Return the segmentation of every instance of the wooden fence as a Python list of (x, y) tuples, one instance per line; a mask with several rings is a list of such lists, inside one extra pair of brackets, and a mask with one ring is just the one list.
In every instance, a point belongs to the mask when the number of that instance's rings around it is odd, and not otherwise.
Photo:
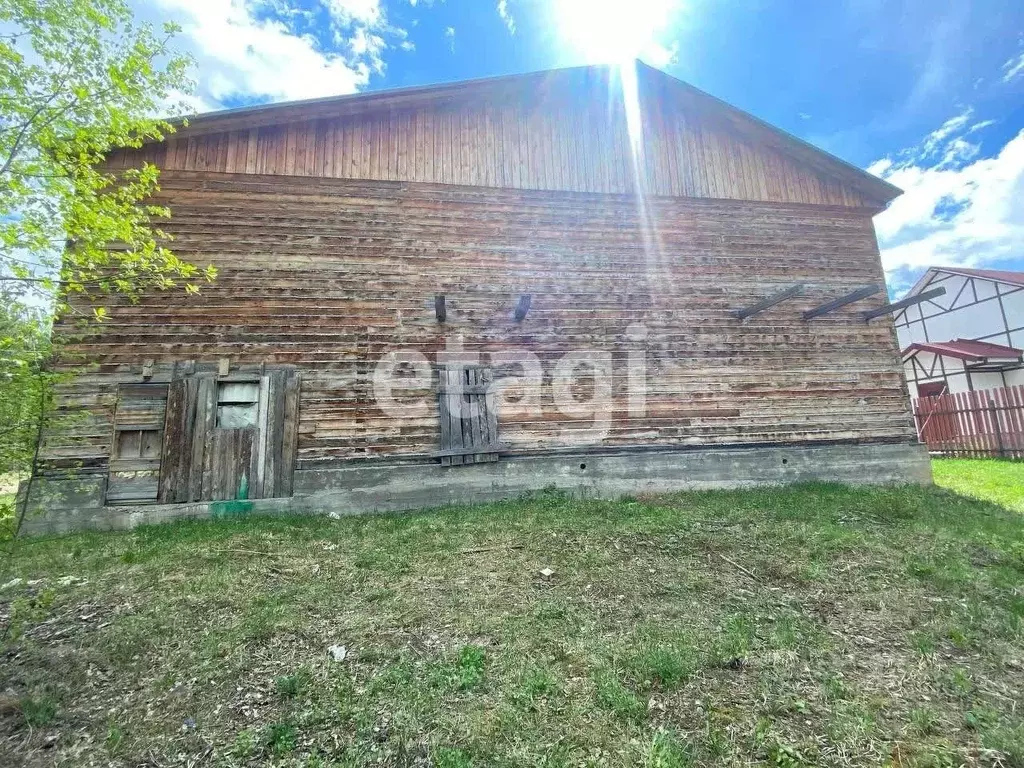
[(997, 389), (947, 394), (931, 397), (916, 398), (912, 403), (919, 436), (926, 443), (930, 452), (953, 456), (978, 457), (999, 457), (1024, 459), (1024, 384)]

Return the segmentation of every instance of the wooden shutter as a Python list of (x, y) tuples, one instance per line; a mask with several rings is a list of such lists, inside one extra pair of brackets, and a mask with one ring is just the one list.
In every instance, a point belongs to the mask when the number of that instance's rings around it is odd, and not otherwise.
[(439, 403), (441, 450), (435, 455), (440, 458), (442, 466), (449, 466), (497, 461), (499, 448), (497, 437), (497, 420), (494, 405), (494, 395), (488, 391), (493, 377), (490, 369), (475, 365), (449, 364), (441, 367), (439, 374)]
[(115, 409), (106, 499), (107, 504), (120, 504), (153, 502), (157, 500), (159, 479), (161, 468), (161, 447), (168, 390), (164, 384), (119, 385)]

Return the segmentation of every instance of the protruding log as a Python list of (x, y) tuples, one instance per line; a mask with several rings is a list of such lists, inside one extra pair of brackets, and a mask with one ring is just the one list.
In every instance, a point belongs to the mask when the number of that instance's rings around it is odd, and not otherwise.
[(435, 295), (435, 313), (438, 322), (442, 323), (446, 321), (446, 298), (444, 294)]
[(832, 312), (849, 304), (856, 302), (873, 295), (882, 289), (878, 284), (872, 284), (860, 288), (852, 292), (825, 303), (808, 311), (803, 314), (803, 319), (806, 321)]
[(784, 290), (771, 295), (759, 302), (746, 308), (732, 311), (734, 316), (741, 320), (763, 311), (781, 302), (799, 295), (804, 291), (804, 284), (796, 284)]
[(514, 312), (514, 317), (516, 322), (521, 322), (526, 316), (530, 308), (532, 300), (531, 294), (522, 294), (519, 299)]
[(931, 299), (946, 294), (946, 287), (938, 287), (911, 297), (885, 305), (876, 309), (867, 311), (861, 314), (865, 322), (867, 322), (877, 317), (891, 313), (899, 310)]

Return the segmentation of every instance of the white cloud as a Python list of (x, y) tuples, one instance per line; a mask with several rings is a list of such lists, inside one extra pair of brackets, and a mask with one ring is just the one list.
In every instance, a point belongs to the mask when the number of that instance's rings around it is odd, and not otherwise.
[(1024, 129), (1009, 140), (995, 156), (978, 158), (978, 147), (956, 133), (965, 131), (968, 122), (961, 114), (951, 130), (949, 121), (927, 137), (920, 146), (893, 159), (885, 158), (872, 164), (869, 170), (903, 189), (906, 193), (875, 219), (881, 247), (883, 263), (887, 270), (906, 268), (916, 269), (936, 265), (985, 266), (1024, 254)]
[(927, 135), (921, 145), (920, 152), (923, 158), (933, 157), (944, 147), (946, 140), (963, 129), (969, 121), (973, 113), (973, 109), (969, 108), (962, 113), (947, 120), (937, 129)]
[(329, 10), (334, 17), (347, 23), (355, 21), (367, 25), (375, 25), (381, 22), (383, 15), (379, 0), (321, 0), (322, 4)]
[(455, 49), (455, 42), (456, 30), (454, 26), (449, 26), (444, 30), (445, 38), (449, 41), (449, 45), (450, 51), (454, 53)]
[(497, 7), (497, 11), (499, 16), (504, 23), (510, 34), (514, 35), (516, 32), (516, 22), (509, 9), (509, 0), (498, 0)]
[(1024, 73), (1024, 52), (1021, 53), (1011, 58), (1005, 62), (1002, 68), (1003, 73), (1002, 78), (1003, 82), (1007, 83)]
[(310, 10), (297, 7), (293, 0), (150, 0), (138, 9), (143, 17), (158, 10), (161, 16), (179, 22), (184, 30), (177, 43), (197, 59), (198, 92), (193, 104), (203, 110), (220, 107), (226, 100), (288, 100), (351, 93), (366, 85), (371, 74), (384, 72), (383, 54), (388, 45), (383, 36), (403, 32), (389, 28), (378, 0), (322, 0), (334, 23), (332, 48), (310, 35), (297, 33), (292, 21), (309, 17)]

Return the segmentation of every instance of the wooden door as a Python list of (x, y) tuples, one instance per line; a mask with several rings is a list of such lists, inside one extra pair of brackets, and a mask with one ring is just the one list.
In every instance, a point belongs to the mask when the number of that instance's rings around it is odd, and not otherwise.
[(169, 386), (159, 499), (167, 503), (291, 496), (297, 445), (299, 379), (296, 371), (279, 370), (260, 377), (219, 379), (211, 375), (190, 377), (173, 381)]

